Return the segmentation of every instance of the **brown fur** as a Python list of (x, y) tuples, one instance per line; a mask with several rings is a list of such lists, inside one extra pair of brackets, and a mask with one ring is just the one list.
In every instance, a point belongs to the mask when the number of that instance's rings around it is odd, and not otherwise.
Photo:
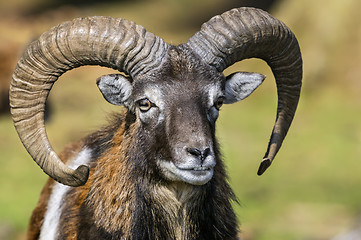
[[(127, 156), (126, 151), (130, 145), (129, 138), (123, 139), (124, 133), (124, 127), (121, 127), (115, 135), (113, 139), (114, 147), (109, 149), (98, 161), (98, 167), (96, 167), (92, 178), (94, 181), (90, 190), (87, 205), (95, 206), (94, 213), (94, 219), (102, 219), (102, 221), (95, 222), (96, 226), (104, 229), (109, 232), (113, 232), (119, 230), (119, 227), (124, 234), (129, 233), (131, 228), (130, 224), (131, 222), (132, 212), (134, 212), (134, 207), (130, 203), (134, 202), (135, 198), (133, 182), (126, 178), (131, 176), (130, 169), (127, 165), (127, 159), (123, 158)], [(131, 126), (129, 135), (133, 136), (134, 126)], [(105, 198), (100, 196), (108, 196)]]
[(79, 187), (75, 189), (71, 189), (69, 193), (66, 196), (64, 200), (64, 209), (66, 209), (67, 215), (65, 216), (62, 215), (60, 222), (60, 225), (66, 227), (61, 228), (60, 235), (60, 239), (77, 239), (77, 230), (79, 227), (80, 218), (79, 217), (79, 210), (83, 204), (89, 190), (91, 183), (91, 178), (84, 186)]

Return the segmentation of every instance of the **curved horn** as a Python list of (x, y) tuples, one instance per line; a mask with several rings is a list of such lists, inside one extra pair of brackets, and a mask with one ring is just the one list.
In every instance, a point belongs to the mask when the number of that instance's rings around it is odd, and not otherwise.
[(266, 154), (262, 161), (257, 174), (260, 175), (270, 166), (282, 143), (287, 133), (294, 116), (298, 103), (302, 81), (302, 59), (298, 43), (294, 35), (291, 31), (285, 24), (259, 9), (249, 8), (241, 8), (231, 10), (213, 18), (207, 22), (203, 24), (201, 30), (186, 42), (201, 58), (221, 72), (226, 68), (236, 62), (249, 58), (259, 58), (264, 60), (271, 68), (276, 80), (278, 96), (278, 104), (276, 121), (271, 136)]
[(128, 74), (133, 77), (156, 67), (161, 64), (161, 60), (165, 54), (168, 47), (163, 40), (148, 32), (144, 28), (129, 21), (107, 17), (91, 17), (87, 18), (80, 18), (61, 24), (45, 33), (36, 41), (29, 46), (19, 61), (14, 73), (10, 89), (10, 103), (12, 116), (15, 127), (23, 144), (34, 160), (49, 176), (61, 183), (72, 186), (84, 185), (88, 178), (89, 170), (87, 166), (83, 165), (74, 170), (63, 164), (52, 148), (47, 137), (44, 124), (44, 107), (48, 94), (54, 83), (64, 72), (83, 65), (99, 65), (112, 68)]

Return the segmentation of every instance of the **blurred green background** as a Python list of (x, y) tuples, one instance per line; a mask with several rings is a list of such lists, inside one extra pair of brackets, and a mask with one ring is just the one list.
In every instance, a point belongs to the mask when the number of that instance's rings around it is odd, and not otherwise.
[[(266, 148), (276, 112), (276, 93), (274, 79), (267, 65), (259, 60), (248, 60), (238, 63), (226, 70), (226, 74), (239, 70), (260, 72), (267, 75), (267, 80), (256, 92), (243, 102), (223, 107), (217, 127), (217, 131), (230, 177), (230, 182), (240, 202), (235, 208), (241, 224), (242, 238), (246, 240), (268, 240), (301, 239), (316, 240), (331, 239), (360, 225), (361, 207), (361, 81), (361, 0), (277, 0), (273, 1), (255, 0), (139, 0), (135, 1), (57, 0), (13, 0), (0, 2), (0, 108), (2, 112), (0, 116), (0, 239), (25, 239), (27, 224), (32, 210), (36, 205), (41, 189), (47, 178), (32, 160), (20, 143), (7, 110), (7, 91), (12, 72), (18, 59), (26, 45), (52, 26), (79, 16), (104, 15), (123, 18), (134, 21), (172, 44), (183, 43), (197, 31), (202, 23), (214, 15), (239, 6), (257, 6), (265, 9), (288, 25), (298, 37), (304, 60), (304, 83), (299, 107), (288, 135), (272, 167), (261, 177), (256, 176), (256, 172)], [(50, 111), (47, 130), (51, 142), (58, 153), (66, 144), (79, 139), (105, 123), (109, 112), (120, 110), (105, 103), (94, 82), (100, 76), (114, 71), (99, 67), (83, 67), (66, 73), (55, 85), (50, 95)]]

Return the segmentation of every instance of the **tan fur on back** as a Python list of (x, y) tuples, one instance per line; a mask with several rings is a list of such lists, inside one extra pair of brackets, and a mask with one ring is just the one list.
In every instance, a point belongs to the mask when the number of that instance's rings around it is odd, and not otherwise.
[[(93, 186), (89, 190), (89, 196), (87, 202), (88, 205), (94, 206), (94, 219), (102, 219), (102, 221), (95, 222), (96, 226), (104, 228), (106, 231), (113, 232), (120, 229), (126, 235), (125, 238), (128, 239), (127, 233), (128, 235), (131, 231), (131, 221), (134, 210), (131, 204), (135, 200), (134, 186), (129, 179), (125, 179), (130, 175), (130, 168), (126, 164), (125, 154), (126, 148), (128, 145), (126, 138), (123, 142), (124, 126), (120, 127), (113, 140), (115, 146), (111, 148), (103, 154), (98, 161), (94, 172), (89, 176)], [(130, 131), (135, 130), (132, 127)], [(104, 196), (108, 196), (105, 199)]]

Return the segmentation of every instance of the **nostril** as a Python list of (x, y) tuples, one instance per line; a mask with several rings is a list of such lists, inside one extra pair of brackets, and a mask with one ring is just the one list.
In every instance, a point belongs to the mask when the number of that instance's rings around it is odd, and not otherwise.
[(204, 158), (206, 158), (210, 153), (210, 148), (207, 148), (203, 151), (202, 156)]
[(198, 157), (202, 155), (202, 152), (196, 148), (187, 148), (187, 152), (196, 157)]
[(201, 159), (202, 160), (203, 160), (209, 155), (211, 151), (210, 152), (210, 148), (207, 148), (202, 151), (196, 148), (187, 148), (187, 152), (196, 157)]

